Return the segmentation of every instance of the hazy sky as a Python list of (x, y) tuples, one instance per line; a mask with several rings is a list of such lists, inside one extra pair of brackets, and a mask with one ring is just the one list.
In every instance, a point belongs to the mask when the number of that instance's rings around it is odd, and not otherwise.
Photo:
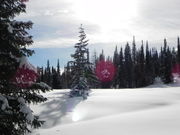
[[(180, 0), (50, 0), (52, 1), (44, 0), (30, 0), (27, 4), (27, 13), (20, 16), (20, 19), (31, 20), (35, 23), (32, 31), (31, 29), (31, 33), (34, 37), (34, 43), (33, 47), (36, 48), (36, 55), (30, 59), (34, 64), (38, 65), (42, 65), (42, 63), (46, 63), (46, 59), (54, 60), (54, 63), (59, 57), (63, 67), (69, 57), (69, 56), (73, 51), (73, 45), (78, 42), (78, 27), (82, 24), (84, 25), (85, 31), (89, 40), (89, 47), (92, 51), (95, 49), (99, 51), (104, 48), (105, 52), (110, 55), (114, 50), (114, 46), (118, 44), (118, 47), (123, 46), (127, 41), (131, 42), (134, 34), (137, 41), (145, 40), (149, 40), (150, 45), (154, 46), (158, 46), (162, 45), (163, 38), (167, 38), (170, 46), (176, 46), (176, 39), (179, 34), (180, 26)], [(47, 48), (51, 48), (51, 53), (49, 53)], [(39, 58), (44, 59), (39, 62), (38, 61)]]

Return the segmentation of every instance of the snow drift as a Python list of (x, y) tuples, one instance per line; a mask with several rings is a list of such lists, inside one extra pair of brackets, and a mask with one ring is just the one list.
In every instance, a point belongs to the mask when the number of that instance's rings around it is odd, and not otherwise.
[(41, 119), (46, 120), (46, 122), (41, 129), (32, 131), (32, 135), (50, 135), (48, 134), (58, 135), (123, 135), (180, 135), (180, 129), (179, 127), (180, 123), (180, 85), (167, 85), (159, 84), (157, 85), (153, 85), (147, 88), (133, 89), (101, 89), (93, 90), (87, 100), (83, 100), (80, 97), (76, 98), (68, 98), (67, 94), (70, 90), (55, 90), (44, 95), (49, 99), (47, 102), (37, 105), (32, 105), (33, 110), (40, 115)]

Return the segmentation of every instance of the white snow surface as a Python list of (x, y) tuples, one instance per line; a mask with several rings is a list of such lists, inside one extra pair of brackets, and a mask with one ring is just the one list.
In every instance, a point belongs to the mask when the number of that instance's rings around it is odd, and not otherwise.
[(44, 125), (39, 129), (33, 131), (31, 135), (96, 135), (180, 135), (180, 85), (178, 84), (167, 85), (161, 84), (156, 84), (150, 86), (146, 88), (132, 89), (93, 89), (86, 101), (81, 98), (68, 98), (67, 93), (68, 95), (69, 90), (55, 90), (48, 93), (44, 94), (49, 100), (44, 103), (36, 105), (30, 105), (36, 114), (40, 115), (40, 118), (46, 121)]

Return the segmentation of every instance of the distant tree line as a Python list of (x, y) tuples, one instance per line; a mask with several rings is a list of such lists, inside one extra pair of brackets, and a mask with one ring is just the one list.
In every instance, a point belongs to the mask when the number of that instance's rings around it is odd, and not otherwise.
[[(94, 88), (133, 88), (144, 87), (154, 83), (155, 78), (159, 77), (165, 84), (173, 82), (172, 69), (176, 64), (180, 64), (180, 40), (178, 36), (177, 41), (177, 48), (170, 48), (167, 43), (167, 39), (164, 39), (164, 44), (158, 52), (156, 48), (149, 48), (148, 41), (144, 42), (141, 42), (140, 48), (138, 49), (135, 41), (135, 36), (131, 46), (128, 42), (123, 49), (122, 46), (119, 51), (116, 45), (116, 47), (113, 56), (105, 56), (103, 49), (99, 56), (95, 51), (92, 57), (93, 57), (92, 64), (94, 71), (96, 67), (96, 64), (100, 61), (111, 61), (115, 65), (116, 69), (116, 73), (113, 80), (109, 82), (91, 82), (91, 87)], [(65, 88), (70, 88), (72, 81), (72, 75), (71, 70), (68, 66), (64, 68), (64, 70), (61, 75), (60, 70), (59, 61), (58, 59), (57, 68), (51, 67), (48, 60), (46, 68), (40, 68), (40, 80), (46, 83), (56, 89)]]
[(39, 76), (39, 80), (37, 81), (44, 82), (50, 86), (54, 89), (61, 89), (62, 87), (62, 79), (60, 67), (59, 58), (57, 62), (57, 67), (52, 66), (51, 68), (49, 60), (47, 60), (47, 65), (44, 69), (44, 67), (39, 68), (41, 67), (38, 67)]

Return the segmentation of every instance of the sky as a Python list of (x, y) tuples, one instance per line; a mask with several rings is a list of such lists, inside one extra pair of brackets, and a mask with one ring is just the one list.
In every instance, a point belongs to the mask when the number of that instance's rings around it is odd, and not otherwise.
[(30, 20), (34, 23), (33, 28), (30, 33), (33, 37), (34, 42), (31, 48), (35, 50), (36, 54), (28, 59), (31, 63), (37, 66), (45, 66), (48, 58), (51, 65), (56, 65), (58, 58), (62, 68), (66, 65), (67, 61), (71, 59), (70, 55), (74, 52), (74, 44), (78, 42), (79, 28), (82, 23), (89, 40), (89, 47), (91, 54), (96, 50), (99, 54), (103, 48), (105, 53), (112, 56), (115, 46), (122, 47), (128, 42), (132, 43), (133, 36), (136, 36), (137, 46), (140, 45), (141, 40), (148, 40), (150, 46), (159, 48), (163, 43), (163, 39), (167, 37), (168, 45), (172, 47), (176, 47), (176, 40), (179, 35), (180, 23), (180, 0), (50, 0), (30, 0), (26, 3), (27, 7), (27, 11), (26, 14), (22, 14), (17, 18), (24, 21)]

